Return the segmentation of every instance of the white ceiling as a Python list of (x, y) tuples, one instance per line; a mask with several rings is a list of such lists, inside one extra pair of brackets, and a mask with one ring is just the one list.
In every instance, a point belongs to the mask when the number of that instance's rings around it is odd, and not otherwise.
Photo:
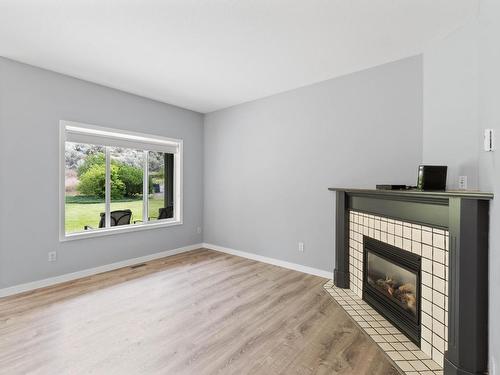
[(479, 0), (134, 0), (0, 0), (0, 55), (9, 58), (158, 100), (205, 113), (420, 53), (432, 39), (449, 33), (477, 14)]

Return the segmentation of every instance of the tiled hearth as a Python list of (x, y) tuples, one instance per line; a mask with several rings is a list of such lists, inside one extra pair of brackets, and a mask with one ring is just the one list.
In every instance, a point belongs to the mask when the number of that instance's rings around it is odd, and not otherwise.
[(333, 285), (333, 281), (329, 280), (323, 287), (347, 313), (377, 344), (394, 362), (397, 367), (404, 373), (408, 375), (443, 375), (442, 366), (437, 363), (402, 334), (394, 326), (378, 313), (351, 290), (339, 288)]
[[(449, 236), (448, 231), (353, 211), (349, 211), (349, 258), (350, 290), (336, 288), (330, 281), (325, 287), (328, 291), (354, 319), (379, 345), (396, 363), (404, 371), (410, 373), (441, 370), (443, 365), (443, 355), (447, 348), (448, 326), (448, 252)], [(421, 344), (419, 349), (372, 308), (362, 300), (363, 290), (363, 235), (421, 256)]]

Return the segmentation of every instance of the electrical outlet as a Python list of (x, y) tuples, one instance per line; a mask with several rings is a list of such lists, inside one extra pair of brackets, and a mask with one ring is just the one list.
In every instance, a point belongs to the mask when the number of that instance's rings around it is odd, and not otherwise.
[(48, 253), (48, 261), (51, 262), (55, 262), (57, 259), (57, 253), (56, 251), (52, 251)]
[(467, 176), (459, 176), (458, 181), (458, 188), (461, 190), (466, 190), (467, 188)]
[(304, 244), (303, 242), (299, 242), (298, 244), (298, 248), (299, 252), (304, 252)]
[(200, 234), (202, 233), (202, 228), (201, 227), (197, 227), (197, 233)]

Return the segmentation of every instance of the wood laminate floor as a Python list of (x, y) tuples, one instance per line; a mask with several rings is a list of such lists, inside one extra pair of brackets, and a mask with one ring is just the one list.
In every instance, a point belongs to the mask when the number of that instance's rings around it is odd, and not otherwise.
[(146, 266), (134, 269), (125, 268), (0, 300), (0, 374), (7, 374), (197, 374), (398, 374), (383, 352), (350, 319), (322, 287), (325, 279), (246, 259), (201, 249), (149, 262)]

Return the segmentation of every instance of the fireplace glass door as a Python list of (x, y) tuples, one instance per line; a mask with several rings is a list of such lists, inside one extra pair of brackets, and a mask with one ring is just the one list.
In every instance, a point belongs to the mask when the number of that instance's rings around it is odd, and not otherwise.
[(421, 257), (417, 255), (399, 248), (366, 236), (362, 239), (364, 244), (363, 279), (363, 299), (390, 321), (415, 343), (420, 345), (420, 285)]
[(385, 259), (370, 251), (367, 251), (367, 266), (366, 275), (368, 284), (394, 302), (398, 304), (401, 308), (410, 313), (416, 318), (417, 316), (417, 275), (396, 264)]

